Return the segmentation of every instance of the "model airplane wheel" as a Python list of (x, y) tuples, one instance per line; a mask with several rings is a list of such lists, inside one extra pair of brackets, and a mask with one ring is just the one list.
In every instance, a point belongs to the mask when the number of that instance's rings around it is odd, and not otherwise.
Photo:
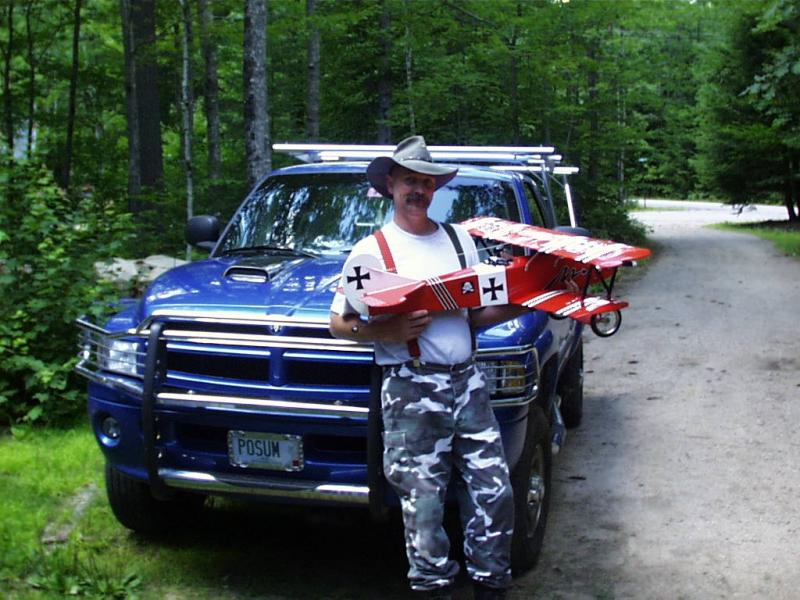
[(619, 330), (622, 318), (620, 310), (592, 315), (590, 325), (593, 332), (600, 337), (609, 337), (613, 335)]

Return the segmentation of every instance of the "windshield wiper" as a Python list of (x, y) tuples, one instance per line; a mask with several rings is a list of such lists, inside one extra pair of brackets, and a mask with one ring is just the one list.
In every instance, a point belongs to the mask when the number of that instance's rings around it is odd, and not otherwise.
[(294, 256), (299, 256), (311, 258), (316, 258), (316, 255), (307, 251), (270, 245), (259, 245), (254, 246), (235, 248), (226, 250), (221, 253), (223, 255), (246, 254), (284, 254)]

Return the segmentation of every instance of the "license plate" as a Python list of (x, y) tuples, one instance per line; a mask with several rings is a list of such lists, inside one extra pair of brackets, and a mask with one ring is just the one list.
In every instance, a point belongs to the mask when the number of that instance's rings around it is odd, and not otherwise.
[(303, 469), (303, 450), (301, 437), (293, 435), (238, 431), (228, 431), (228, 442), (229, 460), (232, 465), (241, 467), (289, 471), (298, 471)]

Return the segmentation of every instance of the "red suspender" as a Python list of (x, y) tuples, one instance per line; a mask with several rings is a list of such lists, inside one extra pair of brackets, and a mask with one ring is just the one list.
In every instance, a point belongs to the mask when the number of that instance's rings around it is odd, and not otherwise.
[(377, 241), (385, 265), (387, 270), (392, 273), (396, 273), (396, 267), (390, 250), (384, 234), (383, 234), (382, 230), (378, 230), (373, 234)]
[[(386, 268), (388, 272), (396, 273), (396, 267), (389, 247), (382, 230), (378, 230), (373, 234), (376, 239)], [(412, 359), (417, 359), (420, 355), (420, 351), (417, 339), (413, 339), (407, 342), (408, 351)]]

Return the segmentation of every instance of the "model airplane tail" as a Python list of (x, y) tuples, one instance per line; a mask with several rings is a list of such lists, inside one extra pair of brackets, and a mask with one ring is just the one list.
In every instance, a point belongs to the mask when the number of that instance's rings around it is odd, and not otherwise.
[[(416, 288), (424, 286), (424, 282), (384, 270), (380, 261), (375, 256), (363, 254), (350, 257), (345, 264), (343, 272), (343, 290), (350, 304), (362, 315), (377, 314), (370, 306), (378, 307), (387, 302), (377, 298), (370, 298), (368, 306), (366, 299), (367, 294), (378, 291), (390, 293), (393, 304), (402, 304), (401, 300), (405, 294)], [(400, 310), (395, 310), (391, 312), (407, 312)]]
[(367, 306), (370, 315), (389, 313), (396, 313), (411, 312), (404, 310), (404, 305), (415, 292), (424, 288), (426, 284), (422, 281), (413, 281), (410, 283), (406, 283), (375, 292), (368, 292), (362, 296), (361, 300)]

